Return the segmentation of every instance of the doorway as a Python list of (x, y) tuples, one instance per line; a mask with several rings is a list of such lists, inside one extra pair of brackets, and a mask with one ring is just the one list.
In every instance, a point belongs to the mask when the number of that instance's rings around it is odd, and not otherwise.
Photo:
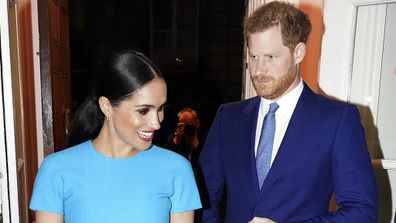
[(182, 107), (189, 106), (197, 111), (201, 121), (201, 126), (204, 130), (208, 130), (219, 105), (223, 103), (240, 100), (242, 93), (243, 38), (242, 33), (242, 22), (245, 11), (245, 1), (178, 0), (124, 1), (111, 2), (107, 1), (97, 1), (93, 3), (87, 0), (70, 0), (71, 85), (72, 91), (72, 112), (88, 94), (95, 67), (98, 61), (109, 52), (121, 49), (132, 49), (142, 52), (153, 60), (159, 67), (164, 74), (168, 87), (168, 105), (165, 112), (165, 119), (162, 124), (154, 139), (154, 144), (162, 145), (166, 139), (167, 135), (174, 131), (177, 123), (177, 113)]

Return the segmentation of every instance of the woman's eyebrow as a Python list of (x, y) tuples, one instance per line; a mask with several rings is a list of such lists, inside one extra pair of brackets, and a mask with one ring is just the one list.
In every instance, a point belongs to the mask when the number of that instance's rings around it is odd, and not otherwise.
[[(138, 105), (135, 105), (135, 107), (141, 107), (150, 108), (154, 108), (157, 106), (150, 104), (142, 104)], [(165, 102), (158, 107), (161, 107), (166, 106), (167, 102)]]

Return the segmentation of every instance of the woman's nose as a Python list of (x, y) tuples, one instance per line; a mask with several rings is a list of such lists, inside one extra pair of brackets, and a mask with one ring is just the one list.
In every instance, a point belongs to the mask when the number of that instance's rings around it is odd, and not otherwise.
[(148, 125), (155, 130), (158, 130), (160, 127), (161, 120), (160, 120), (161, 118), (159, 114), (155, 114), (157, 115), (153, 115), (150, 119)]

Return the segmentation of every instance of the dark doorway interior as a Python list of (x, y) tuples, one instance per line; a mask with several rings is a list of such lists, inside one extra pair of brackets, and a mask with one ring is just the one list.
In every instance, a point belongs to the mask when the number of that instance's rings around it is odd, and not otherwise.
[(70, 0), (70, 41), (71, 63), (72, 108), (75, 109), (89, 92), (91, 76), (98, 61), (109, 52), (120, 49), (133, 49), (141, 52), (148, 56), (157, 64), (164, 74), (168, 85), (168, 99), (169, 105), (166, 111), (165, 118), (160, 131), (156, 133), (155, 144), (162, 145), (167, 135), (175, 130), (178, 110), (186, 106), (196, 109), (201, 120), (202, 128), (208, 130), (215, 115), (218, 106), (223, 103), (240, 100), (242, 93), (242, 66), (243, 46), (242, 23), (245, 10), (245, 1), (214, 0), (150, 0), (146, 1), (126, 0), (107, 1), (103, 0)]

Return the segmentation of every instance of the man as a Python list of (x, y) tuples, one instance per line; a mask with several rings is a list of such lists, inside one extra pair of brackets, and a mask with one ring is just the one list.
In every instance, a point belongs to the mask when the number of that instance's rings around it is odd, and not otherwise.
[[(197, 113), (194, 109), (187, 107), (181, 109), (178, 113), (178, 122), (176, 127), (176, 131), (168, 136), (167, 140), (164, 146), (166, 148), (180, 154), (190, 161), (192, 167), (198, 188), (202, 188), (204, 183), (203, 184), (202, 178), (199, 174), (198, 169), (198, 160), (204, 144), (207, 133), (200, 128), (200, 121)], [(194, 217), (194, 222), (202, 222), (202, 209), (198, 209), (200, 210), (195, 210)]]
[[(287, 3), (271, 2), (259, 8), (250, 16), (245, 19), (244, 32), (248, 45), (248, 65), (252, 81), (258, 96), (244, 101), (224, 105), (220, 107), (213, 123), (200, 158), (200, 162), (207, 189), (201, 193), (208, 194), (210, 205), (204, 210), (203, 223), (220, 222), (217, 207), (225, 187), (226, 191), (227, 206), (225, 223), (306, 222), (366, 223), (377, 222), (377, 198), (375, 180), (358, 112), (355, 106), (345, 103), (331, 100), (313, 93), (302, 80), (299, 71), (299, 66), (303, 59), (306, 51), (306, 44), (311, 28), (310, 20), (302, 11)], [(330, 199), (334, 191), (338, 209), (334, 212), (328, 212)]]
[(189, 159), (195, 172), (198, 161), (199, 156), (203, 146), (206, 135), (200, 128), (200, 121), (198, 117), (197, 112), (193, 109), (186, 107), (180, 110), (177, 116), (178, 117), (178, 121), (175, 133), (169, 135), (164, 147), (176, 152), (182, 155), (186, 158)]

